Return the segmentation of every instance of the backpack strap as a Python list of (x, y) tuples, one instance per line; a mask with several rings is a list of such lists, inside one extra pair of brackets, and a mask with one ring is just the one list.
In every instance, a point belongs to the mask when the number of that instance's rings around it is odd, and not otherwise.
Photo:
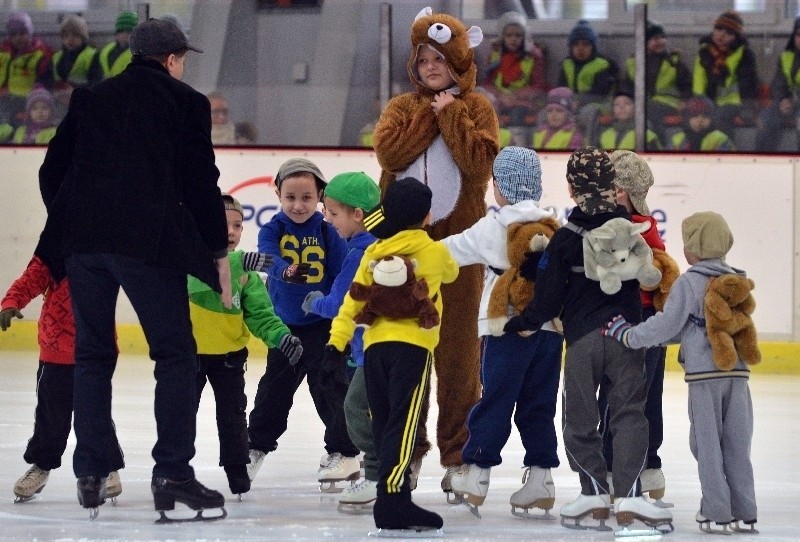
[[(588, 230), (568, 221), (562, 227), (567, 229), (583, 237), (585, 241)], [(577, 273), (585, 274), (585, 270), (584, 266), (572, 266), (570, 271)]]

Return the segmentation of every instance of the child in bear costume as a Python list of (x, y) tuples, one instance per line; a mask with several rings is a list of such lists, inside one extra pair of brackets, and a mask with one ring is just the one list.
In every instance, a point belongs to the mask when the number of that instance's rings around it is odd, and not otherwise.
[[(418, 178), (432, 190), (432, 223), (427, 229), (433, 239), (439, 240), (467, 229), (485, 215), (485, 198), (493, 162), (498, 152), (498, 121), (493, 108), (484, 95), (475, 91), (477, 70), (472, 49), (482, 41), (482, 31), (476, 27), (467, 28), (458, 20), (446, 14), (433, 14), (431, 8), (424, 8), (417, 16), (411, 28), (412, 47), (407, 67), (410, 78), (417, 90), (394, 97), (383, 111), (374, 131), (374, 148), (382, 170), (380, 185), (383, 193), (395, 179), (410, 176)], [(467, 439), (466, 420), (470, 410), (480, 397), (478, 314), (484, 271), (479, 264), (461, 268), (457, 281), (442, 288), (444, 311), (442, 315), (441, 340), (435, 352), (439, 414), (437, 437), (441, 463), (447, 470), (441, 488), (450, 493), (450, 476), (462, 462), (461, 451)], [(424, 428), (428, 409), (424, 407), (415, 459), (420, 460), (430, 447)]]
[[(714, 359), (714, 348), (708, 333), (708, 287), (723, 276), (750, 285), (743, 272), (728, 265), (724, 259), (733, 244), (733, 236), (724, 218), (714, 212), (700, 212), (687, 217), (682, 224), (684, 254), (691, 267), (674, 282), (663, 310), (642, 323), (632, 327), (621, 315), (608, 323), (604, 333), (620, 341), (624, 346), (635, 349), (671, 342), (680, 341), (680, 356), (689, 390), (690, 448), (697, 461), (702, 495), (696, 519), (702, 531), (719, 531), (729, 535), (728, 527), (753, 533), (757, 517), (753, 471), (750, 454), (753, 431), (753, 408), (748, 383), (749, 369), (745, 361), (750, 357), (741, 351), (734, 367), (727, 371), (717, 366)], [(757, 348), (754, 332), (748, 348)]]

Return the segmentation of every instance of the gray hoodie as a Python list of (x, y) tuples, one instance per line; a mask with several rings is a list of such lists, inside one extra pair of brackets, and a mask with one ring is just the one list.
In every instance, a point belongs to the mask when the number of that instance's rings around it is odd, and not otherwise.
[(707, 284), (710, 278), (725, 274), (738, 274), (744, 276), (744, 272), (728, 265), (724, 260), (718, 259), (703, 260), (692, 266), (674, 282), (666, 301), (663, 311), (657, 313), (642, 323), (632, 328), (627, 336), (629, 347), (639, 348), (665, 344), (680, 343), (679, 361), (684, 365), (686, 382), (724, 377), (748, 378), (749, 370), (740, 358), (732, 371), (726, 372), (720, 371), (713, 362), (711, 350), (704, 325), (697, 324), (704, 321), (704, 301)]

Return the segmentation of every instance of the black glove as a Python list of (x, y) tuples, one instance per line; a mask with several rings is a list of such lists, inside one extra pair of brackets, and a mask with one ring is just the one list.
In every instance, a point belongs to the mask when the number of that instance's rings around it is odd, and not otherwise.
[(504, 332), (508, 333), (526, 331), (536, 331), (540, 328), (542, 324), (532, 320), (527, 315), (525, 310), (519, 315), (515, 316), (508, 320), (504, 327)]
[(299, 338), (290, 334), (286, 334), (280, 341), (278, 347), (282, 354), (288, 358), (290, 365), (296, 365), (301, 357), (303, 350), (301, 342)]
[(0, 311), (0, 329), (4, 331), (10, 328), (12, 318), (15, 317), (22, 320), (23, 316), (22, 313), (16, 308), (7, 308)]
[(308, 276), (310, 269), (310, 264), (306, 263), (299, 264), (292, 264), (283, 272), (283, 279), (287, 282), (299, 284), (303, 284), (307, 282)]
[(265, 272), (273, 263), (273, 258), (271, 254), (256, 252), (244, 252), (242, 255), (242, 264), (245, 271)]
[(544, 252), (539, 251), (537, 252), (526, 252), (524, 260), (520, 266), (520, 275), (525, 279), (531, 282), (535, 282), (537, 274), (537, 270), (539, 262)]
[(333, 345), (327, 345), (324, 354), (320, 370), (320, 382), (324, 385), (333, 381), (337, 375), (337, 372), (341, 370), (343, 373), (343, 366), (345, 357), (345, 353), (340, 351)]

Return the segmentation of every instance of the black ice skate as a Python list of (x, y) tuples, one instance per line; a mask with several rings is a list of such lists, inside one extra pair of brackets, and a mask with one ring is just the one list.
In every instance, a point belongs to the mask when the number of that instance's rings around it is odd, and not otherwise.
[[(161, 517), (155, 523), (166, 523), (196, 521), (211, 521), (225, 518), (227, 513), (224, 507), (225, 499), (219, 492), (207, 488), (201, 484), (194, 478), (183, 481), (174, 481), (160, 477), (153, 477), (151, 484), (151, 489), (154, 496), (155, 510), (159, 512)], [(165, 511), (174, 510), (176, 501), (186, 505), (191, 509), (197, 511), (194, 517), (183, 519), (171, 518), (166, 515)], [(222, 514), (215, 516), (204, 516), (202, 510), (220, 508)]]
[(231, 493), (238, 495), (239, 501), (242, 501), (242, 495), (251, 489), (251, 482), (247, 470), (247, 465), (241, 464), (243, 465), (225, 465), (224, 468), (228, 481)]
[(373, 508), (373, 514), (377, 530), (369, 533), (370, 537), (401, 538), (430, 538), (443, 536), (441, 529), (443, 521), (439, 515), (421, 508), (412, 502), (409, 493), (394, 494), (388, 495), (384, 493), (379, 495)]
[(89, 519), (93, 520), (99, 515), (98, 507), (104, 503), (107, 497), (106, 490), (107, 477), (85, 476), (77, 479), (77, 493), (79, 504), (84, 508), (89, 509)]

